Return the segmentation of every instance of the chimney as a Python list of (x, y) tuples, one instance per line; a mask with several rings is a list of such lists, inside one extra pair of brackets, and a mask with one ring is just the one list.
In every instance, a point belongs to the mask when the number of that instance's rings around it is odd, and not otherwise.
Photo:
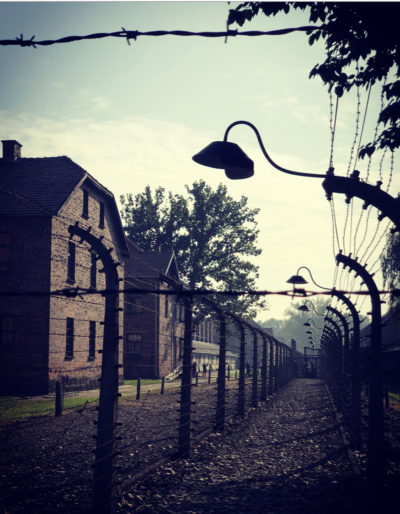
[(9, 161), (13, 161), (17, 160), (22, 157), (21, 156), (21, 148), (22, 146), (18, 141), (14, 140), (2, 140), (3, 148), (3, 159)]

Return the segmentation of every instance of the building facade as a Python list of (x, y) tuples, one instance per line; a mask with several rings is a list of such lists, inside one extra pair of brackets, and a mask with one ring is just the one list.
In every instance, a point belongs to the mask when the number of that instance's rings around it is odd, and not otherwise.
[[(114, 195), (68, 157), (21, 158), (21, 145), (16, 140), (3, 141), (3, 157), (0, 164), (0, 391), (9, 394), (41, 394), (52, 390), (56, 381), (61, 380), (71, 389), (83, 389), (97, 387), (100, 373), (105, 298), (98, 294), (78, 296), (48, 293), (77, 287), (99, 289), (105, 288), (105, 278), (99, 258), (86, 241), (71, 235), (70, 229), (75, 225), (88, 230), (108, 249), (114, 261), (119, 262), (118, 273), (123, 278), (123, 261), (129, 254)], [(119, 316), (119, 330), (123, 332), (123, 312)], [(122, 344), (119, 357), (122, 363)], [(121, 294), (120, 308), (124, 301)]]
[[(167, 376), (182, 364), (184, 329), (184, 313), (183, 302), (176, 295), (127, 292), (125, 296), (124, 341), (124, 377), (128, 379), (143, 378), (157, 378)], [(125, 260), (125, 289), (142, 289), (173, 291), (181, 287), (176, 259), (173, 251), (143, 251), (129, 240), (128, 245), (131, 257)]]

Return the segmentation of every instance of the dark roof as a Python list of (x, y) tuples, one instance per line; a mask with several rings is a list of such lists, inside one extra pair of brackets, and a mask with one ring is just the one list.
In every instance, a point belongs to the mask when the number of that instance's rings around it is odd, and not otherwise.
[[(59, 157), (39, 158), (22, 158), (15, 161), (6, 161), (0, 158), (0, 198), (6, 202), (0, 202), (0, 214), (13, 215), (55, 215), (68, 198), (77, 185), (82, 181), (86, 174), (85, 170), (76, 164), (66, 156)], [(13, 196), (16, 204), (14, 208)]]
[(65, 155), (58, 157), (30, 158), (22, 158), (12, 161), (0, 159), (0, 215), (13, 216), (52, 216), (56, 215), (75, 189), (84, 181), (88, 180), (95, 187), (105, 194), (106, 201), (117, 227), (118, 233), (119, 245), (123, 252), (127, 253), (126, 242), (119, 214), (113, 194), (82, 168)]
[(134, 277), (159, 277), (160, 275), (169, 276), (178, 280), (175, 255), (172, 250), (160, 251), (143, 251), (134, 243), (128, 240), (128, 247), (131, 255), (131, 259), (126, 259), (125, 264), (125, 272), (127, 276)]

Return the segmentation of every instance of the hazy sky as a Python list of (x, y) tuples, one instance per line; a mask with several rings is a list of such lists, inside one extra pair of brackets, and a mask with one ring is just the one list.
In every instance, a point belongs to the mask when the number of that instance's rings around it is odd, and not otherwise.
[[(0, 47), (1, 84), (0, 93), (1, 139), (16, 139), (22, 144), (24, 157), (67, 155), (93, 175), (116, 195), (141, 192), (147, 184), (182, 193), (185, 186), (201, 178), (214, 186), (223, 181), (233, 197), (248, 196), (250, 207), (260, 207), (259, 224), (262, 255), (256, 259), (260, 267), (259, 289), (279, 290), (287, 288), (286, 280), (302, 265), (310, 267), (317, 282), (329, 287), (333, 284), (335, 265), (332, 231), (331, 210), (321, 185), (322, 180), (285, 175), (273, 169), (263, 158), (254, 135), (248, 128), (242, 126), (232, 129), (229, 139), (238, 143), (255, 162), (255, 176), (248, 180), (232, 182), (222, 172), (196, 165), (190, 158), (212, 140), (221, 139), (228, 124), (236, 120), (248, 120), (256, 125), (272, 158), (283, 167), (324, 174), (328, 166), (331, 142), (329, 94), (319, 79), (308, 79), (312, 66), (324, 59), (322, 43), (310, 47), (303, 32), (288, 35), (251, 38), (210, 39), (195, 37), (140, 37), (129, 46), (125, 41), (111, 38), (35, 48)], [(117, 31), (124, 27), (131, 30), (175, 29), (225, 31), (229, 5), (225, 2), (0, 2), (0, 39), (9, 39), (24, 34), (25, 39), (35, 35), (37, 40), (92, 33)], [(378, 257), (382, 246), (385, 221), (377, 230), (376, 211), (365, 212), (358, 227), (356, 244), (351, 242), (350, 229), (355, 234), (362, 204), (356, 199), (347, 216), (346, 237), (343, 241), (346, 212), (344, 198), (338, 195), (335, 200), (340, 247), (347, 252), (354, 246), (358, 254), (373, 263)], [(344, 175), (348, 168), (356, 127), (357, 97), (355, 93), (340, 100), (334, 147), (334, 166), (337, 174)], [(309, 24), (304, 12), (270, 19), (260, 16), (243, 28), (267, 30)], [(372, 89), (363, 140), (372, 138), (380, 105), (380, 88)], [(270, 311), (260, 313), (259, 318), (282, 317), (290, 298), (269, 297)], [(373, 183), (379, 175), (380, 159), (378, 155), (370, 166), (370, 179)], [(367, 94), (360, 91), (360, 132)], [(349, 286), (348, 273), (338, 275), (337, 287)], [(382, 166), (384, 176), (388, 177), (389, 161), (386, 156)], [(398, 194), (398, 178), (392, 181), (391, 194)], [(356, 166), (366, 175), (368, 162)], [(370, 310), (368, 300), (362, 304), (362, 310)]]

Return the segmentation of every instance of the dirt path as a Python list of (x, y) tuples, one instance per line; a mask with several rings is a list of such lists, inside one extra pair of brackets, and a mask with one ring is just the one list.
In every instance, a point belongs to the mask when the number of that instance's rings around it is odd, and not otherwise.
[(303, 379), (294, 381), (280, 392), (274, 404), (251, 411), (245, 423), (236, 421), (229, 424), (224, 436), (214, 434), (196, 446), (191, 460), (178, 461), (164, 466), (128, 492), (119, 503), (120, 512), (156, 513), (160, 512), (211, 513), (285, 513), (289, 514), (360, 513), (365, 511), (360, 503), (360, 491), (345, 451), (334, 414), (331, 408), (324, 385), (320, 381)]

